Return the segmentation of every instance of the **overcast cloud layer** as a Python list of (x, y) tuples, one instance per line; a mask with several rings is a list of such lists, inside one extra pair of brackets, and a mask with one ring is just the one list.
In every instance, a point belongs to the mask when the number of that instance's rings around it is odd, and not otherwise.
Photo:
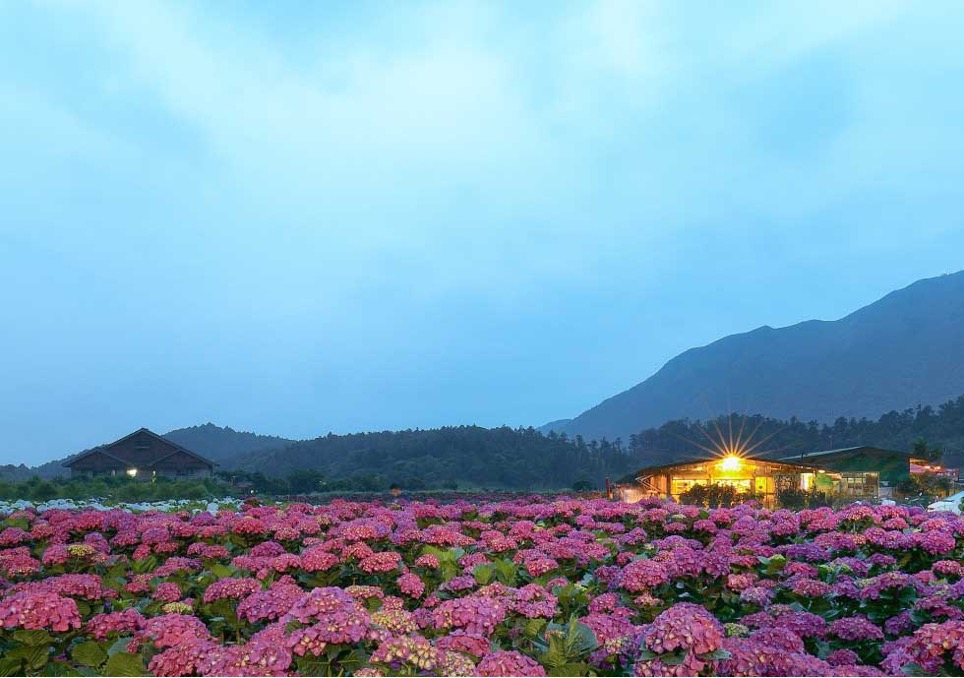
[(0, 3), (0, 402), (1, 462), (37, 463), (119, 437), (142, 425), (159, 431), (206, 422), (291, 437), (465, 423), (532, 425), (575, 414), (648, 376), (678, 352), (734, 332), (842, 315), (918, 278), (963, 269), (964, 5), (956, 2), (646, 3), (202, 3), (105, 1)]

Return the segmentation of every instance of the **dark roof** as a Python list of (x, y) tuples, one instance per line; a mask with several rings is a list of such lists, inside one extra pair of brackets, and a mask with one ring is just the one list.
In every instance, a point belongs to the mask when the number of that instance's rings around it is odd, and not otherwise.
[(897, 455), (910, 459), (913, 455), (899, 451), (886, 449), (873, 446), (856, 446), (851, 447), (811, 452), (779, 458), (780, 461), (799, 460), (818, 456), (822, 457), (831, 455), (857, 451), (862, 450), (870, 450), (879, 452), (883, 452), (890, 455)]
[(121, 443), (135, 435), (146, 434), (174, 448), (171, 452), (151, 461), (156, 463), (178, 452), (184, 453), (214, 467), (219, 464), (202, 456), (146, 428), (143, 427), (109, 444), (99, 446), (79, 454), (61, 464), (66, 467), (71, 467), (74, 463), (95, 453), (103, 454), (126, 465), (128, 462), (112, 454), (107, 450), (112, 446)]

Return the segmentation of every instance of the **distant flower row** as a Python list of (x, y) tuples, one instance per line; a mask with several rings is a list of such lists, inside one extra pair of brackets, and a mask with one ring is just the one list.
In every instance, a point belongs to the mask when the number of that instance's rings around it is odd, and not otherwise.
[(391, 503), (334, 501), (327, 505), (245, 506), (235, 509), (130, 512), (122, 509), (17, 508), (0, 522), (0, 675), (430, 675), (557, 675), (724, 676), (964, 674), (964, 518), (893, 506), (775, 512), (746, 506), (713, 510), (653, 502), (631, 505), (598, 500), (530, 499), (478, 501)]
[(204, 511), (215, 512), (224, 508), (238, 508), (242, 501), (227, 497), (216, 501), (198, 500), (166, 500), (146, 502), (128, 502), (114, 501), (104, 498), (97, 498), (80, 500), (68, 499), (54, 499), (39, 503), (26, 500), (10, 501), (0, 501), (0, 516), (23, 510), (33, 510), (44, 512), (53, 509), (72, 510), (89, 509), (102, 511), (106, 510), (121, 509), (134, 512), (155, 511), (167, 512), (185, 510), (193, 512)]

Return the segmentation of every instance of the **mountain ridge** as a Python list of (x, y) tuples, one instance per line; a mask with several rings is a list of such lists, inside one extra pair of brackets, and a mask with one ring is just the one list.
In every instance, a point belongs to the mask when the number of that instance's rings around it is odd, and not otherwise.
[(539, 428), (591, 439), (624, 437), (664, 422), (682, 418), (705, 419), (734, 410), (825, 422), (841, 417), (863, 417), (914, 406), (938, 404), (964, 391), (964, 363), (955, 360), (964, 342), (964, 271), (916, 281), (836, 320), (808, 320), (781, 328), (765, 325), (681, 352), (644, 381), (606, 399), (568, 421), (562, 419)]

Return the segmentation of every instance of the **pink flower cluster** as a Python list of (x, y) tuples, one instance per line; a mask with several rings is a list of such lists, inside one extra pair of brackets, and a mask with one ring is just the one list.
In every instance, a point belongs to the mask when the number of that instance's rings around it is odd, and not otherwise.
[(491, 500), (483, 496), (454, 502), (362, 502), (335, 500), (327, 504), (247, 505), (242, 510), (217, 513), (32, 510), (0, 518), (0, 640), (7, 649), (16, 637), (50, 639), (50, 667), (80, 669), (73, 652), (88, 640), (117, 653), (116, 642), (154, 675), (294, 675), (322, 671), (358, 675), (544, 675), (570, 669), (616, 675), (878, 675), (914, 672), (964, 674), (964, 518), (903, 507), (855, 506), (840, 510), (773, 511), (746, 505), (711, 511), (648, 500), (634, 505), (597, 500), (523, 498)]

